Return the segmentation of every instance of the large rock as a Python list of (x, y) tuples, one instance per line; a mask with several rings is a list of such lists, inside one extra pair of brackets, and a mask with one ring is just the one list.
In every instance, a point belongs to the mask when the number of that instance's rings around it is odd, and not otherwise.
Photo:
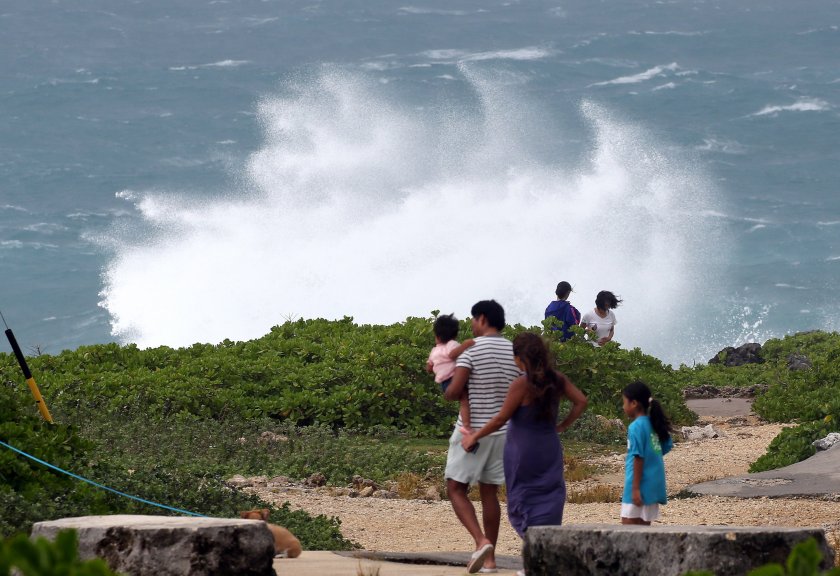
[(71, 528), (78, 530), (80, 558), (102, 557), (114, 571), (131, 575), (181, 576), (228, 575), (257, 576), (273, 576), (274, 538), (264, 522), (251, 520), (208, 518), (194, 518), (128, 515), (78, 517), (37, 523), (32, 528), (32, 537), (42, 536), (51, 539), (61, 530)]
[(693, 441), (716, 438), (720, 436), (720, 433), (714, 428), (712, 424), (709, 424), (704, 427), (700, 426), (685, 426), (681, 427), (680, 432), (686, 440)]
[(758, 343), (747, 343), (737, 347), (727, 347), (722, 350), (713, 358), (708, 361), (709, 364), (723, 363), (726, 366), (738, 366), (753, 363), (763, 363), (764, 359), (761, 356), (761, 345)]
[(534, 527), (528, 529), (525, 540), (524, 557), (525, 572), (530, 576), (545, 576), (561, 574), (567, 576), (679, 576), (690, 570), (710, 570), (717, 576), (740, 576), (754, 568), (770, 562), (783, 563), (794, 546), (810, 537), (814, 537), (823, 553), (823, 569), (833, 567), (834, 551), (827, 545), (823, 529), (805, 528), (684, 526), (667, 525), (648, 527), (644, 526), (583, 524), (579, 525)]
[(818, 450), (827, 450), (831, 448), (840, 441), (840, 433), (835, 432), (831, 432), (825, 437), (812, 442), (812, 445)]

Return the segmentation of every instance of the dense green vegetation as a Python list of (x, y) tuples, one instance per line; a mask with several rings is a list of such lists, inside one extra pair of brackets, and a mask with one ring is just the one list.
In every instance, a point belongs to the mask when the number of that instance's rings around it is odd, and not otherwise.
[[(267, 506), (257, 498), (231, 489), (223, 483), (229, 471), (219, 462), (202, 468), (200, 460), (177, 461), (178, 454), (174, 448), (183, 446), (180, 438), (150, 435), (155, 428), (154, 419), (141, 429), (137, 420), (124, 429), (122, 420), (104, 415), (98, 424), (112, 433), (86, 437), (79, 426), (45, 423), (21, 389), (8, 383), (0, 386), (0, 440), (53, 465), (130, 495), (209, 516), (238, 517), (238, 511)], [(0, 537), (28, 531), (34, 522), (65, 517), (116, 513), (133, 514), (167, 514), (164, 510), (98, 488), (49, 468), (2, 447), (0, 451)], [(313, 518), (304, 512), (284, 506), (272, 509), (272, 519), (290, 528), (311, 549), (350, 549), (353, 545), (341, 536), (339, 521), (321, 516)], [(201, 454), (201, 446), (188, 439), (193, 451)], [(150, 451), (133, 453), (131, 447), (141, 445)], [(119, 430), (125, 430), (126, 436), (119, 436)]]
[[(136, 346), (96, 345), (28, 359), (57, 425), (42, 424), (12, 354), (0, 354), (0, 440), (61, 467), (129, 494), (207, 515), (236, 517), (239, 510), (266, 505), (225, 485), (224, 480), (234, 474), (303, 477), (319, 471), (330, 484), (346, 484), (357, 474), (381, 483), (408, 472), (426, 478), (440, 473), (448, 434), (457, 411), (457, 403), (446, 403), (424, 367), (432, 342), (432, 318), (412, 318), (391, 326), (360, 326), (347, 318), (338, 321), (298, 320), (274, 327), (268, 335), (251, 341), (140, 350)], [(637, 349), (627, 351), (612, 343), (598, 350), (579, 337), (565, 343), (551, 342), (557, 365), (590, 397), (590, 410), (566, 439), (617, 446), (622, 435), (599, 424), (594, 414), (621, 418), (621, 389), (634, 379), (646, 380), (675, 424), (691, 424), (693, 417), (682, 400), (682, 388), (699, 385), (768, 385), (768, 391), (754, 403), (759, 414), (774, 421), (799, 421), (803, 424), (781, 435), (766, 458), (771, 465), (807, 455), (813, 435), (836, 429), (840, 412), (837, 359), (840, 336), (816, 332), (766, 343), (764, 364), (729, 368), (718, 365), (672, 368)], [(158, 513), (162, 511), (73, 480), (0, 447), (0, 536), (27, 530), (33, 521), (67, 516), (106, 513)], [(272, 520), (292, 528), (307, 549), (351, 547), (340, 535), (338, 520), (310, 516), (286, 507), (272, 509)], [(785, 366), (788, 354), (807, 354), (813, 369), (794, 373)], [(509, 339), (527, 328), (513, 325), (504, 331)], [(463, 322), (460, 338), (469, 338), (469, 322)], [(430, 443), (441, 446), (438, 450), (417, 448)], [(554, 332), (537, 326), (550, 339)]]
[(58, 533), (54, 542), (41, 537), (34, 541), (22, 534), (4, 541), (0, 541), (0, 576), (9, 576), (16, 573), (22, 576), (117, 576), (109, 568), (105, 561), (99, 558), (83, 561), (78, 558), (78, 538), (75, 530), (66, 530)]
[[(766, 454), (758, 459), (750, 468), (751, 472), (770, 470), (798, 462), (813, 455), (816, 450), (810, 443), (840, 429), (840, 334), (815, 331), (769, 340), (762, 347), (763, 363), (732, 367), (716, 364), (704, 365), (693, 368), (682, 367), (675, 373), (680, 387), (702, 385), (723, 386), (765, 386), (767, 390), (756, 397), (753, 408), (758, 415), (771, 422), (796, 423), (796, 426), (783, 430), (771, 444)], [(792, 370), (788, 367), (790, 359), (797, 356), (807, 358), (811, 365), (810, 369)]]

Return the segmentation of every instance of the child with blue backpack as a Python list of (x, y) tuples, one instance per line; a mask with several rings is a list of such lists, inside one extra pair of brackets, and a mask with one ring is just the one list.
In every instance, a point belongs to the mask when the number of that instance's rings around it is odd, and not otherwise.
[(558, 298), (551, 302), (545, 310), (545, 318), (554, 317), (563, 324), (559, 327), (553, 327), (552, 330), (563, 330), (559, 341), (565, 341), (571, 338), (575, 334), (571, 331), (571, 327), (579, 324), (581, 319), (581, 313), (567, 300), (572, 291), (572, 287), (568, 281), (562, 281), (558, 283), (555, 293)]

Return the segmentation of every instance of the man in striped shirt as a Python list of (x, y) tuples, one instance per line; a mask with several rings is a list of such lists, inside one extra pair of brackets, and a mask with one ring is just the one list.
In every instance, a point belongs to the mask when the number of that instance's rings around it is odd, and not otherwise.
[[(468, 566), (468, 573), (474, 573), (483, 568), (496, 569), (494, 550), (498, 537), (501, 514), (498, 493), (499, 485), (504, 484), (503, 455), (507, 425), (481, 440), (476, 450), (468, 453), (461, 446), (461, 421), (460, 416), (450, 440), (445, 473), (448, 494), (456, 515), (474, 539), (476, 548)], [(472, 428), (480, 429), (500, 411), (511, 383), (521, 372), (515, 363), (511, 342), (500, 334), (505, 325), (504, 309), (492, 299), (475, 303), (471, 311), (473, 331), (476, 343), (458, 357), (452, 381), (444, 393), (447, 400), (458, 400), (466, 384), (468, 393)], [(468, 497), (469, 484), (478, 482), (482, 504), (483, 531), (478, 522), (474, 506)]]

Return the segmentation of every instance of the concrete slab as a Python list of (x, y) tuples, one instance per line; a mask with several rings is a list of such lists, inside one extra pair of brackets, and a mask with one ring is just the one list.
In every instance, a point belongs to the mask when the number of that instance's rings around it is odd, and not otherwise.
[[(325, 551), (304, 551), (299, 558), (291, 559), (275, 559), (274, 568), (278, 576), (430, 576), (462, 576), (466, 574), (466, 565), (468, 554), (463, 554), (464, 563), (459, 566), (452, 566), (444, 564), (431, 564), (398, 562), (376, 559), (379, 553), (362, 551), (337, 553)], [(445, 560), (449, 554), (398, 554), (406, 560), (423, 558)], [(500, 568), (498, 574), (502, 576), (512, 576), (517, 570)], [(380, 553), (388, 558), (395, 557), (394, 553)], [(453, 553), (460, 559), (462, 554)], [(522, 559), (517, 559), (520, 567)]]
[[(351, 552), (338, 552), (342, 555), (357, 558), (363, 558), (418, 565), (445, 565), (457, 567), (466, 566), (470, 558), (470, 552), (389, 552), (367, 551), (353, 551)], [(496, 555), (497, 568), (515, 571), (523, 568), (523, 564), (521, 556)]]
[(801, 462), (775, 470), (716, 480), (689, 486), (686, 490), (694, 494), (726, 496), (746, 498), (763, 497), (813, 496), (840, 496), (840, 443), (827, 450), (820, 452)]
[(702, 399), (692, 399), (686, 400), (686, 406), (700, 417), (727, 417), (746, 416), (752, 414), (752, 399), (746, 398), (706, 398)]

